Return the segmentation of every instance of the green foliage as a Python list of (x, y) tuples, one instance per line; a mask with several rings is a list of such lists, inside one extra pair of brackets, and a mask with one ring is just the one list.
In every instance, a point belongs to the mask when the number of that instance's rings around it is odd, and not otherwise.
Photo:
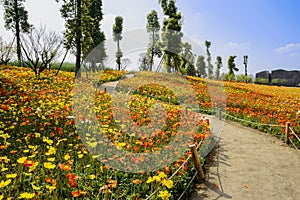
[(17, 54), (18, 60), (20, 63), (21, 59), (21, 41), (20, 34), (23, 33), (29, 33), (32, 27), (32, 26), (28, 21), (28, 13), (24, 6), (24, 4), (25, 0), (3, 0), (4, 12), (4, 19), (5, 23), (4, 25), (7, 30), (10, 30), (15, 34), (17, 46)]
[(147, 15), (147, 23), (146, 28), (148, 33), (150, 33), (149, 40), (148, 48), (147, 53), (148, 53), (150, 57), (149, 70), (152, 71), (154, 55), (155, 56), (161, 57), (162, 54), (159, 41), (160, 41), (159, 33), (160, 27), (157, 11), (153, 10)]
[(229, 56), (228, 61), (228, 68), (229, 72), (228, 70), (228, 75), (233, 76), (234, 79), (235, 76), (234, 71), (239, 71), (239, 70), (236, 66), (234, 62), (234, 60), (236, 57), (234, 54), (233, 56)]
[(264, 78), (257, 78), (253, 81), (257, 84), (269, 85), (267, 84), (269, 84), (269, 80)]
[(120, 48), (120, 42), (122, 39), (123, 23), (123, 18), (121, 16), (117, 16), (115, 19), (115, 22), (113, 26), (113, 38), (116, 43), (117, 41), (117, 48), (116, 57), (116, 61), (118, 68), (118, 70), (121, 70), (121, 58), (123, 55), (123, 54)]
[(223, 66), (222, 61), (222, 57), (221, 56), (217, 56), (216, 59), (215, 65), (216, 64), (215, 78), (218, 80), (220, 79), (220, 68)]
[(204, 78), (208, 77), (207, 76), (206, 69), (206, 64), (204, 60), (204, 56), (200, 55), (199, 55), (196, 62), (197, 72), (198, 70), (198, 76)]
[(231, 81), (235, 80), (235, 75), (233, 74), (231, 74), (227, 73), (229, 74), (225, 74), (225, 79), (223, 79), (227, 81)]
[(195, 76), (196, 74), (195, 66), (192, 64), (191, 64), (187, 66), (186, 70), (186, 74), (189, 76)]
[[(195, 60), (195, 56), (192, 51), (192, 45), (187, 42), (183, 43), (182, 44), (182, 51), (179, 55), (181, 60), (181, 64), (180, 65), (181, 71), (185, 71), (186, 73), (193, 73), (191, 74), (195, 75), (195, 68), (194, 64)], [(189, 69), (189, 72), (188, 71)]]
[(271, 84), (274, 85), (283, 86), (281, 85), (286, 85), (287, 81), (286, 79), (272, 79)]
[(252, 78), (249, 76), (247, 76), (243, 74), (242, 75), (238, 75), (236, 78), (237, 81), (240, 82), (248, 83), (252, 83)]

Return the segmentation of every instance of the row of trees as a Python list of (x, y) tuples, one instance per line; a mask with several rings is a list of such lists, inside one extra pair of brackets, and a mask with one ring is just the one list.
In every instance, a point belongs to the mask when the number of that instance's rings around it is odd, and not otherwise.
[[(12, 43), (6, 43), (0, 41), (1, 52), (0, 57), (2, 63), (7, 63), (9, 59), (9, 54), (14, 51), (11, 47), (13, 42), (16, 41), (16, 52), (19, 63), (24, 58), (24, 63), (33, 69), (37, 76), (48, 67), (51, 61), (62, 52), (62, 46), (66, 49), (65, 57), (69, 51), (76, 56), (75, 71), (75, 75), (79, 77), (81, 64), (83, 59), (91, 63), (91, 70), (94, 71), (99, 67), (103, 67), (103, 63), (107, 56), (105, 50), (105, 36), (100, 27), (103, 16), (101, 0), (54, 0), (63, 3), (60, 10), (62, 18), (65, 20), (65, 28), (64, 37), (59, 36), (57, 33), (47, 31), (45, 27), (35, 28), (28, 22), (28, 13), (24, 6), (25, 0), (2, 0), (5, 13), (4, 17), (6, 30), (10, 30), (14, 33), (15, 37)], [(220, 79), (220, 70), (223, 66), (221, 57), (217, 55), (215, 65), (215, 71), (212, 62), (212, 57), (210, 52), (211, 42), (205, 41), (207, 58), (205, 63), (205, 57), (201, 55), (197, 57), (192, 51), (192, 46), (187, 42), (182, 42), (183, 33), (181, 32), (183, 23), (183, 18), (176, 5), (175, 0), (158, 0), (164, 15), (162, 26), (160, 25), (157, 11), (153, 10), (147, 15), (147, 21), (146, 28), (149, 35), (149, 40), (147, 52), (143, 53), (140, 60), (141, 65), (140, 69), (154, 71), (154, 61), (155, 57), (160, 58), (162, 64), (168, 72), (177, 71), (184, 74), (211, 78)], [(113, 33), (113, 38), (117, 45), (116, 58), (116, 63), (119, 71), (123, 68), (121, 66), (123, 54), (120, 47), (120, 43), (122, 39), (123, 24), (124, 20), (121, 16), (117, 16), (112, 27)], [(238, 70), (234, 63), (235, 55), (228, 58), (228, 77), (234, 77), (234, 71)], [(247, 66), (247, 55), (244, 59), (245, 68)], [(97, 46), (97, 52), (91, 51)]]

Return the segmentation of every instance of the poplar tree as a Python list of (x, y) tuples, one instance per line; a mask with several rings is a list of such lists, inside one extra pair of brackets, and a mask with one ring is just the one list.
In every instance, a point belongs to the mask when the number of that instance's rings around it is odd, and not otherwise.
[(220, 70), (223, 65), (222, 62), (222, 57), (221, 56), (217, 56), (216, 59), (216, 64), (215, 62), (216, 66), (215, 77), (218, 81), (220, 78)]
[(181, 51), (181, 41), (183, 34), (181, 31), (182, 27), (182, 17), (181, 13), (179, 13), (177, 8), (175, 4), (175, 0), (159, 0), (159, 2), (163, 10), (163, 12), (166, 17), (163, 21), (162, 34), (162, 48), (164, 55), (164, 64), (168, 72), (170, 72), (172, 67), (175, 71), (180, 71), (180, 61), (179, 54)]
[(7, 30), (11, 30), (14, 34), (16, 38), (17, 50), (17, 55), (18, 61), (20, 64), (22, 55), (21, 46), (21, 39), (20, 34), (23, 33), (29, 33), (31, 30), (32, 26), (28, 21), (28, 12), (25, 8), (24, 6), (25, 0), (3, 0), (4, 11), (4, 15), (5, 27)]
[(162, 57), (161, 56), (161, 52), (159, 43), (160, 39), (159, 33), (160, 27), (158, 15), (156, 11), (154, 10), (152, 10), (147, 16), (147, 22), (146, 29), (149, 34), (150, 34), (148, 47), (147, 54), (149, 55), (150, 59), (149, 67), (151, 67), (147, 70), (152, 71), (154, 60), (154, 56)]
[(121, 16), (117, 16), (115, 19), (115, 22), (113, 26), (113, 38), (114, 40), (117, 44), (116, 61), (118, 69), (119, 70), (121, 70), (121, 59), (123, 55), (123, 54), (120, 48), (120, 42), (122, 39), (123, 23), (123, 18)]

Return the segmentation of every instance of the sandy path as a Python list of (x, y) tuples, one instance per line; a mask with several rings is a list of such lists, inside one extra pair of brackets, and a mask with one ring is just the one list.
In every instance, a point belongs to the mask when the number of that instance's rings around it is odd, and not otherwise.
[(294, 149), (286, 146), (283, 142), (273, 137), (252, 129), (244, 127), (235, 122), (226, 122), (224, 126), (217, 155), (215, 160), (211, 165), (207, 174), (206, 182), (198, 187), (198, 191), (192, 195), (191, 200), (203, 199), (207, 199), (211, 200), (216, 199), (233, 199), (242, 200), (246, 199), (261, 200), (300, 200), (300, 153)]

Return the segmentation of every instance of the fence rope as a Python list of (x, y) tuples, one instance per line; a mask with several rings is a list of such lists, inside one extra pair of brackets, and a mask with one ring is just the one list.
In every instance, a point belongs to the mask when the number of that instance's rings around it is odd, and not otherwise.
[(290, 126), (289, 128), (292, 133), (298, 140), (299, 142), (300, 140), (300, 138), (298, 136)]
[(291, 139), (289, 138), (290, 143), (294, 146), (297, 151), (300, 152), (300, 151)]
[[(188, 157), (181, 165), (168, 179), (169, 180), (171, 180), (184, 166), (189, 160), (192, 156), (192, 154), (188, 156)], [(153, 193), (148, 196), (145, 200), (148, 200), (158, 192), (161, 188), (161, 186), (159, 186)], [(197, 151), (200, 146), (203, 140), (201, 140), (197, 146), (196, 149), (197, 149)], [(188, 185), (187, 187), (189, 187)]]
[(183, 192), (178, 199), (179, 200), (181, 199), (186, 192), (187, 190), (190, 186), (193, 181), (197, 175), (198, 173), (198, 171), (196, 171), (196, 172), (192, 178)]

